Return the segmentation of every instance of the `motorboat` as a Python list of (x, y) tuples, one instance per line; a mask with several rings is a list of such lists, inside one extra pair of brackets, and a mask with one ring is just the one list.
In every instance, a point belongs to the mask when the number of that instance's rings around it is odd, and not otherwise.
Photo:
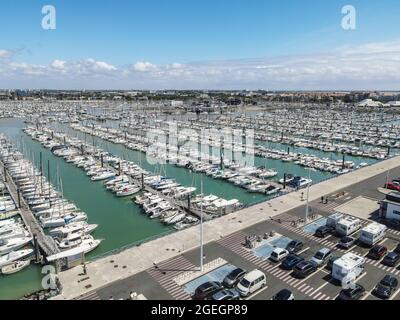
[(0, 255), (4, 255), (12, 251), (17, 250), (23, 247), (32, 241), (32, 237), (30, 236), (23, 236), (25, 237), (7, 239), (5, 240), (0, 240)]
[(135, 185), (128, 185), (124, 187), (122, 187), (124, 188), (116, 192), (116, 196), (119, 197), (123, 197), (130, 196), (140, 191), (141, 189), (141, 188)]
[(86, 254), (90, 252), (98, 247), (102, 241), (101, 239), (86, 239), (88, 240), (83, 240), (81, 244), (76, 247), (61, 252), (53, 255), (46, 258), (47, 261), (50, 262), (60, 259), (72, 256), (75, 256), (83, 253)]
[(0, 257), (0, 268), (1, 268), (14, 262), (25, 258), (30, 256), (33, 255), (34, 251), (33, 249), (26, 249), (22, 250), (12, 251), (5, 255), (1, 256)]
[(30, 265), (30, 261), (28, 260), (20, 260), (12, 263), (1, 268), (1, 273), (4, 275), (9, 275), (14, 274), (20, 271), (21, 271)]

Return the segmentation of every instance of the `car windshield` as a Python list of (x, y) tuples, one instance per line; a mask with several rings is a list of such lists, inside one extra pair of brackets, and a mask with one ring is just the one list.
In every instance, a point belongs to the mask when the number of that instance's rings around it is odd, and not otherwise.
[(275, 297), (277, 300), (284, 300), (286, 299), (290, 296), (290, 292), (287, 290), (283, 290), (279, 292)]
[(250, 282), (246, 279), (242, 279), (240, 283), (243, 287), (248, 288), (250, 286)]
[(314, 257), (317, 259), (323, 259), (324, 255), (322, 252), (317, 252)]
[(236, 269), (232, 271), (227, 277), (227, 278), (232, 280), (236, 278), (242, 271), (241, 269)]
[(393, 281), (391, 277), (386, 276), (381, 280), (380, 284), (386, 286), (391, 286)]

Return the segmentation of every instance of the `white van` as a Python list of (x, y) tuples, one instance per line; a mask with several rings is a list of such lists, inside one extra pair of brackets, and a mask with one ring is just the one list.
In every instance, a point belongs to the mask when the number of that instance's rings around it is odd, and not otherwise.
[(361, 220), (355, 217), (351, 216), (345, 216), (337, 222), (336, 226), (336, 230), (339, 235), (344, 236), (348, 236), (352, 234), (362, 228), (362, 224)]
[(240, 294), (242, 296), (248, 296), (260, 289), (264, 287), (266, 284), (266, 278), (265, 274), (261, 271), (257, 269), (252, 271), (245, 275), (243, 279), (239, 282), (237, 286), (237, 290)]
[(281, 248), (275, 248), (272, 252), (270, 256), (270, 260), (275, 261), (273, 262), (278, 262), (285, 258), (285, 257), (289, 255), (289, 254), (288, 250)]
[(368, 225), (362, 229), (359, 237), (359, 241), (369, 246), (373, 246), (385, 237), (385, 234), (388, 228), (384, 225), (375, 222)]

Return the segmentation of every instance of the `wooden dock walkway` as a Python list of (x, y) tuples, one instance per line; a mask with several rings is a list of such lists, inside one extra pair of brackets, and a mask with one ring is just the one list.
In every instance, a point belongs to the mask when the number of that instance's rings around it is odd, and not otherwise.
[(14, 182), (11, 176), (5, 167), (1, 160), (0, 165), (1, 174), (3, 178), (8, 190), (20, 212), (20, 214), (31, 235), (35, 238), (40, 248), (46, 257), (54, 254), (60, 252), (54, 240), (49, 236), (45, 235), (43, 229), (39, 223), (34, 216), (28, 205), (25, 200), (22, 196), (18, 197), (18, 188)]

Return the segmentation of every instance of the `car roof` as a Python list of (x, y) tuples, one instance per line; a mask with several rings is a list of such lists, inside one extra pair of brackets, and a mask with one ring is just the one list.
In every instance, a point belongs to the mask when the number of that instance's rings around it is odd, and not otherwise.
[(393, 276), (389, 275), (385, 275), (383, 279), (382, 278), (381, 282), (392, 282), (397, 280), (397, 278)]
[(245, 270), (241, 268), (236, 268), (230, 272), (229, 275), (231, 275), (235, 276), (243, 272), (245, 272)]
[(197, 288), (200, 289), (204, 289), (215, 286), (219, 286), (219, 283), (218, 283), (214, 281), (208, 281), (210, 282), (206, 282), (202, 284)]
[(220, 299), (227, 296), (231, 296), (232, 295), (232, 291), (231, 293), (230, 291), (226, 289), (223, 289), (219, 291), (214, 294), (213, 297), (216, 299)]
[(277, 297), (286, 298), (290, 297), (292, 294), (293, 293), (289, 290), (287, 289), (283, 289), (276, 294)]
[(261, 271), (257, 269), (256, 269), (252, 271), (247, 274), (246, 274), (244, 278), (249, 281), (250, 281), (250, 282), (255, 280), (261, 276), (265, 276), (265, 274)]
[(322, 248), (316, 252), (318, 253), (319, 252), (325, 254), (329, 252), (330, 252), (332, 251), (328, 248), (324, 247), (325, 248)]
[(392, 251), (388, 253), (386, 257), (394, 258), (395, 257), (399, 256), (399, 254), (395, 252)]
[(282, 253), (280, 252), (285, 252), (288, 250), (279, 247), (277, 249), (276, 247), (273, 251), (273, 252)]

